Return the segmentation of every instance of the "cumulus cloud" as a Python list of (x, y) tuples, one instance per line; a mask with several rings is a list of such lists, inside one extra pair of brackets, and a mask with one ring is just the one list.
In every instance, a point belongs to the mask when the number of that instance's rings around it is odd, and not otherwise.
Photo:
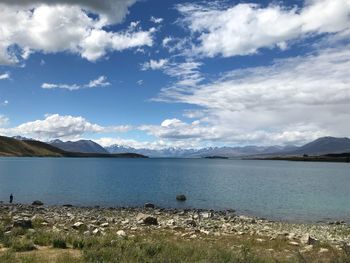
[(11, 6), (17, 7), (24, 7), (29, 8), (38, 6), (42, 4), (54, 6), (59, 5), (66, 5), (75, 6), (86, 9), (93, 13), (101, 15), (103, 19), (107, 19), (109, 23), (117, 23), (122, 21), (128, 12), (128, 8), (138, 0), (135, 0), (81, 0), (49, 0), (51, 1), (43, 0), (0, 0), (0, 3)]
[[(36, 52), (50, 53), (67, 52), (78, 54), (82, 57), (90, 61), (95, 61), (105, 56), (108, 51), (121, 51), (127, 49), (153, 45), (153, 38), (154, 28), (145, 31), (137, 27), (130, 27), (125, 30), (116, 32), (105, 29), (110, 26), (121, 21), (127, 12), (127, 7), (136, 1), (114, 1), (110, 0), (100, 1), (60, 1), (27, 1), (22, 4), (22, 1), (0, 1), (0, 64), (6, 65), (18, 63), (20, 61), (28, 58), (31, 53)], [(97, 13), (97, 18), (90, 16), (87, 10)], [(108, 9), (111, 5), (113, 8)]]
[(163, 18), (159, 18), (152, 16), (151, 15), (150, 21), (156, 24), (158, 24), (162, 23), (164, 19)]
[(104, 76), (100, 76), (100, 77), (94, 80), (92, 80), (87, 84), (82, 85), (74, 84), (60, 84), (44, 83), (40, 86), (44, 89), (66, 89), (70, 91), (78, 90), (81, 89), (88, 88), (105, 87), (111, 85), (107, 80), (108, 79)]
[(201, 108), (189, 117), (198, 117), (197, 121), (186, 123), (179, 120), (168, 120), (161, 125), (143, 127), (144, 130), (158, 137), (165, 139), (193, 138), (197, 137), (203, 140), (221, 141), (228, 143), (263, 143), (267, 144), (293, 142), (301, 143), (324, 135), (347, 136), (350, 132), (349, 120), (350, 115), (348, 110), (350, 106), (350, 76), (347, 71), (350, 66), (350, 49), (348, 45), (334, 49), (327, 49), (302, 57), (298, 57), (279, 60), (270, 66), (231, 71), (218, 79), (204, 84), (199, 84), (192, 87), (175, 84), (174, 86), (162, 89), (161, 94), (157, 99), (162, 101), (186, 103)]
[(10, 73), (2, 73), (4, 74), (0, 74), (0, 80), (3, 80), (10, 79)]
[(108, 137), (105, 137), (95, 140), (97, 143), (105, 147), (111, 146), (114, 145), (126, 147), (131, 147), (137, 149), (146, 149), (159, 150), (169, 148), (181, 148), (183, 149), (198, 148), (200, 144), (195, 140), (190, 141), (192, 142), (184, 141), (179, 141), (161, 140), (161, 139), (153, 141), (140, 141), (132, 139), (114, 138)]
[(192, 52), (205, 56), (214, 57), (212, 56), (220, 55), (227, 57), (239, 55), (247, 55), (257, 53), (259, 49), (279, 47), (281, 49), (286, 49), (291, 41), (298, 39), (305, 38), (311, 35), (332, 34), (341, 32), (350, 28), (350, 2), (347, 0), (310, 0), (305, 2), (305, 6), (301, 8), (289, 8), (274, 4), (263, 7), (257, 4), (243, 3), (232, 6), (221, 7), (217, 4), (204, 5), (196, 4), (186, 4), (178, 5), (177, 8), (183, 16), (183, 20), (196, 39)]
[(164, 68), (168, 62), (168, 60), (166, 59), (152, 60), (152, 59), (148, 62), (146, 62), (141, 65), (141, 70), (158, 70)]
[(0, 129), (1, 134), (4, 134), (10, 136), (17, 135), (26, 136), (37, 139), (42, 140), (47, 140), (59, 138), (64, 139), (74, 139), (79, 138), (85, 134), (98, 133), (120, 132), (124, 132), (128, 131), (131, 127), (126, 125), (124, 126), (103, 126), (89, 122), (84, 118), (80, 116), (61, 115), (57, 114), (53, 114), (51, 115), (46, 115), (45, 119), (28, 122), (22, 124), (12, 128)]

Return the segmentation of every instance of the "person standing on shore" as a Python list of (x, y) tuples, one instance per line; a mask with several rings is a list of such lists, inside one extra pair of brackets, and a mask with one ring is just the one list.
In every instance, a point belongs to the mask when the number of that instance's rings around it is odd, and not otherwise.
[(13, 194), (11, 192), (10, 199), (10, 204), (12, 204), (13, 200)]

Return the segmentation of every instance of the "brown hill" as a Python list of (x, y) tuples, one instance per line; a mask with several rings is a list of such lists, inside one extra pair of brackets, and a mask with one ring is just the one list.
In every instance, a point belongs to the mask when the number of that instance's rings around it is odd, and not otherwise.
[(95, 153), (97, 154), (86, 153), (68, 152), (55, 147), (49, 144), (38, 141), (30, 140), (19, 140), (12, 138), (0, 136), (0, 156), (15, 157), (97, 157), (126, 158), (147, 158), (146, 156), (138, 154), (131, 153), (119, 154), (103, 154)]

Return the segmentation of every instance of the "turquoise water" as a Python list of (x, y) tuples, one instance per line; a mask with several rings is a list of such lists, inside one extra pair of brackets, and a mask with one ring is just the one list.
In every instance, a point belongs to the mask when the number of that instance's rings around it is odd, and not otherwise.
[[(309, 222), (333, 220), (343, 220), (350, 221), (350, 165), (346, 163), (321, 163), (245, 160), (191, 159), (148, 159), (42, 158), (0, 158), (0, 200), (7, 202), (10, 193), (14, 194), (15, 202), (30, 203), (34, 200), (41, 200), (46, 204), (59, 205), (67, 203), (85, 206), (141, 206), (146, 202), (152, 202), (161, 207), (170, 208), (186, 208), (234, 209), (243, 214), (283, 220)], [(175, 195), (184, 193), (189, 199), (184, 203), (178, 203), (175, 199)]]

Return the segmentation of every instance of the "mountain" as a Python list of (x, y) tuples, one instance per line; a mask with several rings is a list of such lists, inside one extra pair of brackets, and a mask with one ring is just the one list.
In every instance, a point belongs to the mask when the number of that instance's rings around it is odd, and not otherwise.
[(99, 153), (108, 154), (109, 152), (100, 145), (94, 142), (95, 141), (88, 140), (70, 141), (64, 142), (60, 140), (56, 140), (50, 141), (49, 144), (65, 151), (73, 152), (88, 153)]
[(151, 149), (138, 149), (116, 145), (114, 145), (105, 148), (111, 153), (117, 153), (132, 152), (141, 154), (146, 155), (152, 157), (159, 157), (182, 158), (199, 158), (211, 156), (232, 157), (230, 158), (254, 155), (273, 153), (278, 151), (282, 151), (293, 150), (297, 148), (294, 146), (270, 146), (266, 147), (262, 146), (256, 146), (234, 147), (212, 147), (197, 149), (166, 148), (157, 150)]
[(8, 137), (0, 136), (0, 156), (4, 156), (8, 157), (12, 156), (21, 157), (110, 157), (117, 158), (121, 157), (132, 158), (144, 158), (147, 157), (139, 154), (131, 153), (114, 154), (104, 153), (86, 153), (68, 152), (53, 146), (49, 144), (38, 141), (30, 140), (19, 140), (12, 138)]
[(213, 156), (228, 157), (233, 158), (259, 156), (296, 156), (305, 154), (312, 155), (318, 155), (342, 153), (350, 152), (350, 138), (323, 137), (299, 147), (293, 145), (285, 146), (255, 146), (233, 147), (212, 147), (196, 149), (167, 148), (158, 150), (150, 149), (137, 149), (130, 147), (115, 145), (105, 148), (111, 153), (120, 153), (131, 152), (146, 155), (152, 157), (188, 158), (199, 158)]
[(0, 136), (0, 156), (38, 156), (42, 157), (47, 156), (51, 156), (56, 157), (63, 156), (63, 151), (52, 146), (38, 141), (28, 140), (20, 140), (13, 138), (6, 137)]
[(324, 137), (315, 140), (300, 147), (296, 150), (291, 152), (293, 154), (298, 154), (319, 155), (328, 154), (343, 153), (350, 152), (350, 139), (348, 138), (325, 137)]

